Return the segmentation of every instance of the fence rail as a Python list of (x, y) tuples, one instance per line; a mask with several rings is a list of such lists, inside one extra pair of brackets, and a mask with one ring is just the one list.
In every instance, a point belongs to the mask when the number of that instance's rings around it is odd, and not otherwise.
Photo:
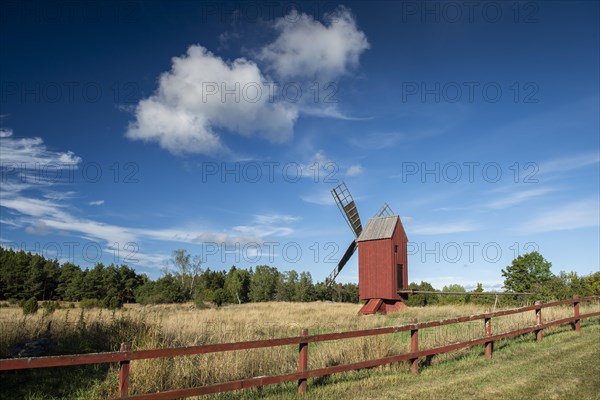
[[(580, 314), (580, 302), (599, 301), (600, 296), (590, 296), (518, 308), (436, 321), (418, 323), (415, 319), (406, 325), (344, 332), (309, 335), (308, 330), (303, 329), (299, 336), (272, 339), (208, 345), (132, 351), (130, 343), (123, 343), (119, 352), (112, 352), (0, 360), (0, 371), (69, 366), (104, 363), (119, 363), (119, 376), (118, 399), (174, 399), (262, 386), (293, 381), (298, 381), (298, 391), (300, 395), (306, 391), (308, 378), (317, 377), (404, 361), (410, 361), (412, 373), (418, 373), (418, 363), (421, 358), (484, 344), (486, 358), (491, 358), (495, 341), (527, 334), (533, 332), (538, 342), (542, 340), (543, 330), (553, 326), (571, 324), (578, 333), (581, 327), (580, 320), (600, 316), (600, 311)], [(282, 346), (299, 345), (298, 372), (272, 376), (251, 378), (187, 389), (180, 389), (147, 394), (129, 396), (129, 367), (131, 361), (138, 360), (212, 353)], [(387, 334), (398, 332), (410, 332), (410, 352), (393, 356), (341, 365), (308, 370), (308, 347), (310, 343)], [(418, 330), (467, 322), (484, 320), (483, 338), (423, 350), (419, 350)], [(514, 314), (522, 313), (535, 310), (535, 325), (501, 334), (492, 335), (492, 318)], [(542, 323), (542, 309), (562, 305), (573, 305), (573, 317)]]

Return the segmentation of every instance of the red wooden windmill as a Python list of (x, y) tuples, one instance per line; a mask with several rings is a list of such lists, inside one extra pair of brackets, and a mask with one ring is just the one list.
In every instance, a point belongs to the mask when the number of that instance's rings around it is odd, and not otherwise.
[(403, 310), (407, 308), (399, 291), (408, 289), (408, 268), (407, 245), (408, 240), (399, 216), (394, 214), (386, 202), (363, 229), (356, 205), (346, 185), (342, 182), (339, 186), (330, 190), (342, 214), (349, 225), (355, 236), (336, 267), (327, 279), (328, 285), (332, 285), (337, 276), (358, 247), (359, 253), (358, 265), (359, 275), (359, 300), (366, 300), (365, 305), (360, 309), (359, 314), (373, 314), (377, 312), (384, 314), (391, 312)]

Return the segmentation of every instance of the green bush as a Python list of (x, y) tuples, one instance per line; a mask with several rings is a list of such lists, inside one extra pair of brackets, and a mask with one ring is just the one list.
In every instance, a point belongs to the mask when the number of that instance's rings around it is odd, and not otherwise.
[(79, 303), (80, 308), (85, 309), (99, 308), (100, 306), (100, 302), (96, 299), (82, 299)]
[(114, 296), (110, 296), (105, 298), (100, 303), (103, 308), (105, 308), (113, 310), (122, 308), (123, 304), (121, 300), (118, 297)]
[(61, 308), (59, 302), (55, 301), (47, 301), (43, 303), (42, 302), (42, 307), (44, 310), (44, 314), (47, 315), (54, 313), (54, 311)]
[(22, 307), (23, 313), (24, 315), (28, 315), (37, 313), (39, 307), (38, 302), (35, 297), (31, 297), (30, 299), (24, 302), (23, 301)]

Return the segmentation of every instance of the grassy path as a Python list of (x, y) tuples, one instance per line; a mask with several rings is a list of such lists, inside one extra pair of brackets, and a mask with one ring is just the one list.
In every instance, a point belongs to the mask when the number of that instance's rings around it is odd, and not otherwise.
[[(410, 375), (404, 366), (344, 374), (330, 377), (326, 384), (320, 385), (313, 380), (309, 381), (309, 392), (305, 399), (344, 399), (348, 398), (373, 399), (513, 399), (570, 399), (587, 400), (600, 399), (600, 325), (585, 326), (580, 334), (570, 331), (547, 335), (541, 344), (534, 342), (531, 335), (503, 343), (496, 347), (493, 360), (486, 360), (481, 349), (473, 349), (454, 361), (436, 363), (431, 367), (422, 369), (421, 374), (417, 376)], [(263, 398), (297, 398), (291, 390), (271, 395), (270, 391), (263, 392)]]

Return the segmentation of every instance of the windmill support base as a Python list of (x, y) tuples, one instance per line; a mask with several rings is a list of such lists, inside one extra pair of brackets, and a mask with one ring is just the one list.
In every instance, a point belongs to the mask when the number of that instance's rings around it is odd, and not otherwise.
[(404, 311), (408, 309), (405, 303), (401, 300), (377, 299), (369, 299), (358, 312), (359, 315), (369, 315), (377, 313), (384, 315), (391, 313)]

